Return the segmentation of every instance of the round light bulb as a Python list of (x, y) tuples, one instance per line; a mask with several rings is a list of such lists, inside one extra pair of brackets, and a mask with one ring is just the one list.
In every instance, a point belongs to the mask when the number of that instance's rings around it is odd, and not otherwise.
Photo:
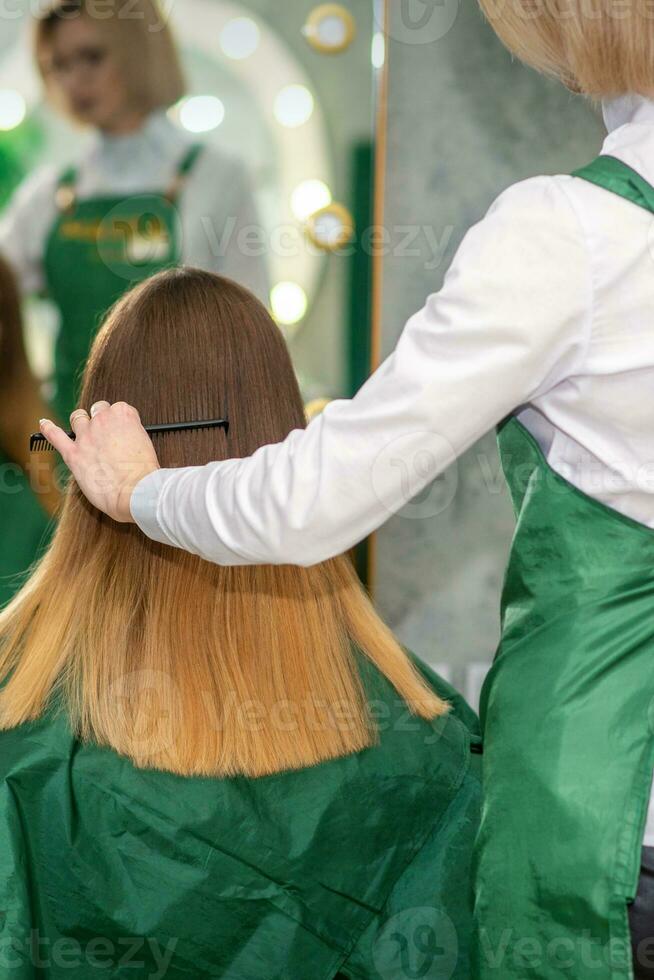
[(249, 17), (237, 17), (229, 21), (222, 30), (220, 37), (221, 49), (226, 56), (234, 60), (243, 60), (251, 56), (259, 46), (260, 38), (259, 26)]
[(347, 208), (338, 202), (333, 202), (327, 206), (313, 213), (308, 218), (305, 225), (306, 234), (317, 247), (329, 252), (335, 252), (352, 239), (355, 230), (353, 217)]
[(182, 102), (178, 111), (180, 124), (188, 131), (194, 133), (204, 133), (215, 129), (221, 125), (225, 116), (225, 109), (221, 100), (214, 96), (192, 96)]
[(308, 303), (306, 292), (297, 282), (280, 282), (271, 291), (271, 305), (274, 316), (279, 323), (286, 325), (291, 325), (300, 321), (306, 314)]
[(311, 11), (303, 28), (303, 32), (309, 43), (318, 51), (325, 54), (337, 54), (347, 49), (352, 43), (356, 34), (356, 23), (352, 14), (344, 5), (336, 3), (325, 3), (316, 7)]
[(11, 130), (19, 126), (25, 118), (27, 113), (26, 101), (19, 91), (6, 89), (8, 90), (0, 90), (0, 130), (7, 131)]
[(289, 85), (281, 90), (276, 97), (274, 107), (275, 117), (280, 124), (289, 128), (296, 128), (309, 121), (314, 109), (314, 101), (312, 93), (304, 85)]
[(291, 198), (291, 206), (294, 216), (300, 221), (304, 221), (312, 214), (330, 204), (332, 200), (332, 195), (330, 189), (322, 180), (312, 179), (303, 182), (296, 187)]

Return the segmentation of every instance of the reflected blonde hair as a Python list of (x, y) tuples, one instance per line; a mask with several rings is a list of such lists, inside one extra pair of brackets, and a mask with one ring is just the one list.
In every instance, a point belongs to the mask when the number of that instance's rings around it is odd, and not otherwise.
[(611, 0), (479, 0), (482, 10), (496, 33), (509, 50), (527, 64), (543, 73), (557, 78), (570, 87), (587, 95), (594, 101), (631, 92), (654, 96), (654, 10), (641, 0), (627, 0), (627, 5)]
[(35, 21), (34, 50), (37, 66), (49, 98), (56, 106), (65, 111), (63, 100), (49, 71), (52, 55), (52, 38), (56, 27), (78, 16), (87, 16), (104, 33), (108, 46), (119, 62), (133, 103), (146, 113), (173, 105), (184, 95), (186, 85), (173, 35), (157, 0), (101, 0), (100, 11), (94, 16), (94, 0), (54, 0)]
[[(433, 720), (449, 708), (428, 686), (373, 607), (345, 555), (310, 567), (283, 565), (222, 567), (146, 538), (136, 526), (117, 524), (93, 508), (71, 481), (55, 538), (30, 579), (0, 617), (0, 728), (10, 728), (40, 716), (48, 705), (67, 713), (78, 737), (112, 747), (139, 766), (165, 769), (184, 775), (258, 776), (315, 764), (372, 746), (379, 741), (356, 660), (362, 655), (386, 677), (414, 715)], [(229, 429), (198, 430), (154, 436), (161, 466), (177, 467), (246, 456), (306, 425), (300, 393), (284, 339), (263, 305), (245, 289), (225, 278), (191, 268), (163, 272), (128, 293), (113, 309), (95, 341), (86, 370), (80, 404), (90, 406), (95, 400), (126, 401), (138, 409), (143, 422), (229, 417)]]

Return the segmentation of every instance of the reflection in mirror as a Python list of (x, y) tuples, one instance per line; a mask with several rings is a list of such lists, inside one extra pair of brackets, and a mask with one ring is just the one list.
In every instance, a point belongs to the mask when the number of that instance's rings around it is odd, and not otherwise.
[(311, 241), (319, 248), (329, 252), (335, 252), (350, 241), (354, 233), (354, 224), (352, 216), (346, 207), (335, 202), (314, 212), (307, 218), (306, 231)]
[[(289, 344), (309, 418), (333, 398), (350, 396), (370, 373), (372, 265), (364, 231), (372, 225), (376, 93), (384, 60), (378, 0), (352, 0), (347, 6), (323, 3), (307, 9), (306, 0), (291, 0), (273, 8), (266, 0), (187, 0), (158, 5), (152, 0), (114, 0), (99, 5), (90, 0), (48, 0), (37, 7), (27, 2), (3, 21), (0, 36), (0, 252), (9, 262), (21, 294), (24, 321), (23, 338), (29, 363), (54, 416), (68, 428), (68, 414), (77, 405), (78, 383), (93, 337), (107, 309), (135, 282), (177, 261), (224, 273), (246, 285), (268, 305)], [(359, 570), (365, 578), (367, 549), (360, 549)]]
[(341, 4), (329, 3), (318, 6), (312, 11), (307, 19), (304, 29), (304, 33), (309, 43), (317, 50), (323, 53), (334, 54), (339, 53), (347, 49), (353, 41), (356, 34), (356, 22), (351, 12)]

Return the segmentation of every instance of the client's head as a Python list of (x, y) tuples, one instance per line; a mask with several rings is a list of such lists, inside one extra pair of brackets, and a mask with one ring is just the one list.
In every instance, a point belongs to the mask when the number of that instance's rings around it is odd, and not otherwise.
[[(308, 568), (287, 565), (222, 567), (147, 539), (135, 526), (118, 524), (94, 510), (71, 481), (54, 541), (20, 592), (0, 617), (0, 727), (9, 728), (40, 716), (46, 710), (65, 711), (77, 736), (111, 746), (140, 766), (167, 769), (182, 774), (255, 776), (313, 764), (373, 745), (378, 739), (357, 666), (358, 650), (379, 668), (416, 715), (432, 719), (448, 708), (426, 685), (372, 607), (347, 558), (341, 557)], [(191, 268), (163, 272), (131, 291), (114, 307), (97, 337), (86, 368), (80, 404), (88, 408), (95, 400), (125, 401), (138, 408), (143, 424), (228, 417), (230, 427), (169, 433), (153, 436), (162, 467), (190, 466), (247, 455), (305, 425), (302, 400), (284, 339), (264, 307), (245, 289), (225, 278)]]

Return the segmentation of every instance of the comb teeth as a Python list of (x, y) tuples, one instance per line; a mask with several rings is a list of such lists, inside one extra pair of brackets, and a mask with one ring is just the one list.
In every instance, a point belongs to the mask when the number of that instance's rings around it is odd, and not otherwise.
[[(30, 452), (55, 451), (55, 449), (42, 433), (37, 433), (30, 436)], [(68, 437), (74, 441), (76, 437), (74, 432), (67, 432)]]
[(30, 437), (30, 452), (54, 451), (54, 448), (42, 434), (35, 434)]

